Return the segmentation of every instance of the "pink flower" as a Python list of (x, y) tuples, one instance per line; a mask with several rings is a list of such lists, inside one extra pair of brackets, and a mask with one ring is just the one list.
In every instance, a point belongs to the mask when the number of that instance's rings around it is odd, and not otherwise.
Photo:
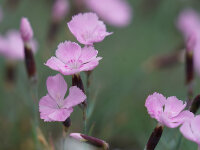
[(126, 0), (85, 0), (87, 7), (96, 13), (105, 21), (111, 25), (119, 27), (123, 27), (128, 25), (131, 21), (132, 15), (132, 9), (129, 4), (128, 4)]
[(200, 149), (200, 115), (199, 115), (195, 117), (190, 117), (192, 118), (187, 121), (180, 127), (180, 131), (186, 139), (190, 140), (198, 144)]
[(33, 35), (33, 31), (31, 26), (30, 23), (27, 18), (23, 17), (21, 20), (20, 29), (21, 36), (23, 41), (26, 42), (30, 41), (32, 39)]
[(178, 29), (182, 32), (186, 40), (188, 40), (189, 37), (190, 39), (190, 36), (195, 36), (200, 34), (200, 17), (194, 10), (190, 9), (185, 9), (187, 10), (182, 11), (179, 16), (177, 21), (177, 25)]
[(187, 9), (182, 12), (181, 13), (178, 19), (177, 26), (183, 34), (186, 42), (187, 48), (187, 50), (193, 51), (194, 66), (197, 73), (200, 75), (200, 58), (199, 60), (200, 53), (200, 22), (200, 15), (193, 10), (191, 9)]
[(68, 0), (55, 0), (55, 2), (52, 9), (52, 19), (56, 22), (58, 22), (64, 19), (66, 15), (69, 10), (69, 4)]
[(47, 82), (47, 86), (48, 94), (40, 99), (39, 106), (40, 115), (41, 119), (44, 119), (44, 121), (65, 121), (70, 115), (73, 111), (73, 107), (83, 102), (86, 98), (86, 96), (78, 87), (74, 86), (70, 87), (69, 90), (69, 94), (64, 100), (64, 97), (67, 91), (67, 84), (64, 79), (60, 74), (57, 74), (57, 75), (50, 77), (48, 77)]
[[(24, 46), (20, 33), (16, 30), (9, 30), (5, 36), (0, 36), (0, 54), (2, 55), (8, 59), (13, 60), (23, 60), (24, 58)], [(37, 45), (36, 41), (32, 40), (31, 40), (30, 44), (33, 50), (33, 52), (36, 52), (37, 48)]]
[(81, 13), (73, 17), (72, 19), (68, 24), (68, 26), (73, 35), (75, 36), (80, 43), (87, 45), (92, 45), (93, 43), (100, 42), (107, 36), (113, 33), (110, 33), (106, 32), (106, 27), (103, 22), (99, 20), (98, 16), (94, 13), (87, 13), (81, 14)]
[(163, 95), (158, 93), (155, 93), (147, 97), (147, 99), (145, 105), (149, 114), (152, 118), (154, 118), (161, 124), (166, 126), (170, 128), (174, 128), (178, 126), (184, 122), (188, 117), (193, 116), (193, 115), (191, 112), (187, 111), (183, 111), (183, 110), (186, 106), (182, 101), (173, 96), (166, 99)]
[(46, 65), (52, 69), (60, 72), (64, 75), (70, 75), (77, 74), (82, 71), (88, 71), (92, 70), (99, 64), (99, 60), (103, 59), (101, 57), (97, 57), (98, 51), (93, 48), (95, 47), (87, 47), (81, 48), (77, 43), (68, 41), (63, 42), (65, 43), (60, 43), (56, 51), (56, 57), (52, 57), (47, 61), (45, 65)]

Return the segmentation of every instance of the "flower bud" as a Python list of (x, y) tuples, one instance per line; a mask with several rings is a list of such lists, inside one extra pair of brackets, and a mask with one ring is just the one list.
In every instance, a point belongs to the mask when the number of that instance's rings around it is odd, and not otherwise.
[(150, 137), (146, 146), (146, 150), (154, 150), (158, 143), (161, 137), (163, 130), (163, 126), (161, 125), (157, 125), (153, 132), (152, 133)]
[(67, 132), (69, 128), (71, 125), (71, 118), (69, 116), (63, 123), (65, 132)]
[[(82, 90), (83, 92), (84, 93), (85, 93), (84, 86), (80, 75), (78, 74), (74, 74), (76, 75), (72, 75), (72, 86), (76, 86)], [(81, 106), (83, 109), (87, 107), (87, 104), (85, 100), (82, 104), (81, 102)]]
[(25, 62), (27, 72), (29, 79), (34, 80), (32, 81), (36, 81), (37, 79), (36, 71), (36, 67), (33, 53), (31, 47), (27, 44), (24, 45)]
[(21, 20), (20, 29), (21, 36), (24, 42), (27, 42), (31, 40), (33, 36), (33, 31), (31, 26), (27, 18), (23, 17)]
[(71, 137), (82, 142), (86, 142), (97, 147), (103, 148), (104, 150), (108, 150), (109, 148), (109, 144), (106, 142), (100, 139), (90, 136), (78, 133), (71, 133), (70, 136)]
[(194, 99), (190, 108), (190, 111), (194, 113), (195, 114), (199, 108), (200, 106), (200, 95), (197, 95)]

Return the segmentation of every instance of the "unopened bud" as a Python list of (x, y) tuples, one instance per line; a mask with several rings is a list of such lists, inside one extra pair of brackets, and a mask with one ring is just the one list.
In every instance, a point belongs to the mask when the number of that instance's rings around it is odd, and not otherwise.
[(163, 126), (161, 125), (157, 125), (153, 132), (152, 133), (150, 137), (146, 146), (146, 150), (154, 150), (158, 143), (161, 137), (163, 130)]
[(106, 142), (100, 139), (90, 136), (79, 133), (71, 133), (70, 136), (71, 137), (82, 142), (86, 142), (97, 147), (102, 148), (105, 150), (108, 150), (109, 148), (109, 144)]
[(25, 44), (24, 47), (25, 59), (25, 63), (27, 72), (29, 79), (33, 81), (37, 81), (36, 67), (33, 53), (31, 47), (27, 44)]
[(194, 113), (195, 114), (199, 108), (200, 106), (200, 95), (197, 95), (194, 99), (190, 108), (190, 111)]
[[(80, 75), (78, 74), (76, 74), (72, 76), (72, 86), (76, 86), (82, 90), (83, 92), (84, 93), (85, 93), (84, 86)], [(81, 107), (85, 109), (87, 106), (87, 104), (85, 100), (82, 104), (81, 102)]]
[(194, 78), (194, 72), (193, 57), (193, 52), (191, 51), (187, 51), (186, 54), (185, 58), (186, 60), (186, 64), (185, 68), (186, 72), (186, 84), (187, 84), (191, 83)]
[(69, 128), (71, 125), (71, 118), (69, 116), (63, 123), (65, 132), (67, 132)]
[(23, 17), (21, 20), (20, 29), (20, 33), (22, 38), (25, 43), (30, 41), (32, 39), (33, 35), (33, 31), (31, 26), (27, 18)]

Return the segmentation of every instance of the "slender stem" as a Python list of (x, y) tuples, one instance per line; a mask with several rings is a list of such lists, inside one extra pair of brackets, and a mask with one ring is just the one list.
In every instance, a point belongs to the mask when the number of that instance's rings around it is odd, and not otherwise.
[(33, 126), (32, 124), (33, 128), (34, 140), (36, 145), (36, 149), (39, 150), (39, 144), (37, 134), (37, 129), (39, 125), (38, 118), (38, 108), (37, 110), (38, 106), (37, 104), (38, 96), (38, 90), (37, 90), (38, 88), (37, 83), (31, 83), (31, 93), (33, 101), (32, 100), (33, 108), (33, 116), (34, 114)]
[(149, 139), (145, 148), (145, 150), (154, 150), (158, 143), (162, 135), (163, 130), (163, 126), (159, 124), (158, 124), (152, 133)]
[(178, 142), (175, 148), (175, 150), (179, 150), (182, 142), (182, 136), (181, 134), (178, 140)]

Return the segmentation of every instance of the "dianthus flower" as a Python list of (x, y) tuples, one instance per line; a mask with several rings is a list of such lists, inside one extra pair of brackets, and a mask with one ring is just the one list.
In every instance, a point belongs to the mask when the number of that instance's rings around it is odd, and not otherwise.
[(67, 91), (67, 84), (64, 79), (60, 74), (57, 74), (57, 75), (49, 77), (48, 78), (46, 83), (48, 92), (48, 94), (40, 99), (39, 106), (40, 115), (41, 119), (44, 119), (44, 121), (49, 121), (47, 122), (56, 121), (60, 121), (62, 122), (66, 120), (70, 115), (73, 111), (73, 107), (83, 102), (86, 98), (86, 96), (78, 87), (74, 86), (70, 87), (69, 90), (69, 94), (65, 99), (64, 97)]
[(99, 60), (103, 59), (101, 57), (97, 57), (98, 51), (94, 49), (95, 48), (91, 46), (82, 48), (76, 43), (75, 42), (65, 41), (64, 43), (60, 43), (56, 51), (56, 57), (52, 57), (47, 61), (45, 65), (49, 67), (54, 70), (58, 71), (64, 75), (73, 75), (83, 71), (88, 71), (92, 70), (99, 64)]
[(80, 13), (80, 14), (73, 16), (72, 20), (68, 23), (68, 26), (70, 30), (72, 33), (81, 44), (89, 45), (93, 45), (93, 43), (99, 42), (103, 41), (104, 38), (113, 33), (110, 33), (106, 31), (106, 27), (104, 23), (103, 22), (99, 20), (98, 16), (94, 13)]
[(147, 99), (145, 105), (149, 114), (152, 118), (154, 118), (162, 125), (166, 126), (170, 128), (174, 128), (179, 126), (181, 124), (189, 117), (193, 116), (193, 113), (189, 112), (191, 111), (184, 110), (186, 111), (182, 110), (186, 107), (186, 104), (183, 104), (183, 101), (179, 100), (174, 96), (173, 96), (166, 98), (161, 94), (157, 93), (155, 93), (147, 97)]

